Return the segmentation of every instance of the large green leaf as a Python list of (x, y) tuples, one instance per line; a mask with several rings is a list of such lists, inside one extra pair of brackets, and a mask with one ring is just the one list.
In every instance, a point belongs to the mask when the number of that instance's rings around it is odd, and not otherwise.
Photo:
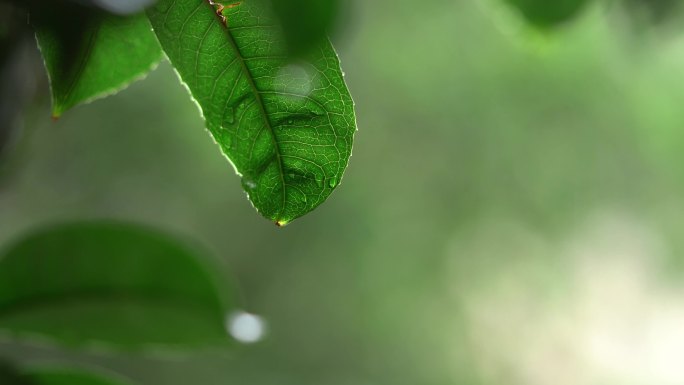
[(574, 17), (588, 4), (590, 0), (505, 0), (520, 11), (528, 22), (540, 28), (548, 28), (568, 21)]
[(17, 335), (41, 335), (69, 345), (81, 345), (92, 342), (104, 343), (113, 347), (133, 349), (155, 345), (178, 347), (204, 347), (225, 345), (228, 339), (224, 326), (225, 316), (230, 307), (224, 282), (216, 276), (216, 269), (206, 265), (209, 261), (201, 253), (168, 236), (143, 227), (115, 223), (96, 222), (67, 224), (35, 232), (12, 246), (0, 256), (0, 328)]
[(290, 62), (282, 33), (260, 1), (247, 0), (224, 10), (225, 24), (207, 0), (162, 0), (148, 10), (151, 23), (165, 52), (198, 103), (211, 134), (242, 177), (243, 185), (256, 209), (263, 215), (281, 225), (305, 214), (323, 202), (340, 182), (351, 152), (353, 136), (356, 129), (353, 103), (344, 81), (337, 56), (329, 41), (321, 42), (312, 54), (295, 62)]
[[(37, 368), (28, 370), (22, 372), (22, 380), (25, 380), (27, 385), (130, 385), (129, 381), (120, 378), (120, 376), (107, 375), (100, 373), (96, 373), (79, 370), (63, 368)], [(2, 385), (14, 385), (10, 384), (2, 383)], [(22, 383), (16, 385), (22, 385)]]
[(31, 18), (50, 79), (53, 103), (53, 116), (58, 117), (65, 111), (80, 103), (84, 103), (115, 92), (136, 79), (142, 77), (158, 63), (162, 56), (161, 51), (145, 15), (141, 14), (126, 17), (113, 15), (93, 8), (58, 2), (53, 4), (47, 2), (31, 9)]

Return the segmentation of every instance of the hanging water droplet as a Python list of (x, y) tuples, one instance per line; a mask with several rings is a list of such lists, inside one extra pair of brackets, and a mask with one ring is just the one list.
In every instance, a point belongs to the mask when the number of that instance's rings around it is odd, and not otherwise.
[(227, 107), (226, 111), (224, 111), (224, 124), (232, 125), (235, 121), (235, 109), (231, 107)]
[(266, 332), (266, 322), (259, 316), (242, 311), (238, 311), (229, 315), (226, 320), (226, 327), (231, 336), (240, 342), (245, 343), (254, 343), (260, 341), (264, 336)]
[(329, 178), (328, 184), (330, 188), (335, 188), (338, 183), (337, 179), (335, 178), (331, 178), (330, 180)]

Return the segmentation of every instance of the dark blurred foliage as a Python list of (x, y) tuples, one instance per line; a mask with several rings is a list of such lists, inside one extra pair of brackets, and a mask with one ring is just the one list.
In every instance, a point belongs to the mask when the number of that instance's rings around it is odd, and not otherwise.
[(682, 9), (682, 0), (624, 0), (625, 6), (635, 22), (639, 24), (647, 26), (653, 24), (660, 24), (674, 19), (674, 18)]
[(0, 361), (0, 384), (5, 385), (34, 385), (34, 382), (32, 381), (26, 376), (21, 375), (16, 368), (9, 363), (4, 361)]
[(580, 12), (591, 0), (555, 0), (551, 1), (545, 0), (505, 0), (520, 11), (521, 13), (528, 22), (540, 28), (548, 28), (568, 21), (577, 16)]
[(0, 167), (3, 155), (16, 139), (22, 125), (22, 114), (27, 104), (34, 98), (41, 79), (45, 78), (41, 75), (42, 67), (38, 59), (33, 34), (27, 23), (27, 11), (12, 4), (0, 2)]
[(69, 73), (77, 71), (74, 61), (78, 52), (85, 48), (87, 41), (85, 31), (87, 26), (94, 22), (100, 12), (90, 6), (85, 6), (69, 1), (47, 1), (30, 0), (22, 2), (0, 2), (0, 6), (3, 30), (0, 46), (0, 64), (2, 80), (0, 87), (0, 157), (21, 125), (17, 121), (20, 117), (25, 106), (33, 97), (35, 89), (35, 79), (40, 79), (35, 72), (37, 62), (35, 57), (30, 57), (31, 47), (36, 47), (31, 26), (41, 25), (39, 27), (55, 32), (56, 43), (63, 48), (59, 51)]
[(321, 39), (325, 39), (327, 35), (333, 32), (336, 26), (337, 17), (343, 4), (340, 0), (271, 0), (272, 7), (275, 13), (281, 22), (291, 51), (293, 55), (303, 55), (315, 47)]
[[(44, 32), (52, 37), (56, 46), (61, 47), (55, 60), (64, 71), (61, 76), (67, 79), (73, 76), (79, 71), (77, 59), (82, 52), (87, 49), (94, 27), (105, 17), (110, 17), (104, 0), (5, 0), (0, 2), (0, 161), (12, 143), (17, 140), (21, 130), (22, 115), (28, 104), (45, 101), (49, 98), (48, 94), (36, 95), (37, 89), (46, 90), (41, 81), (45, 81), (44, 69), (36, 54), (34, 32)], [(131, 0), (127, 3), (135, 3), (148, 4), (146, 0)], [(134, 10), (139, 8), (129, 4)]]

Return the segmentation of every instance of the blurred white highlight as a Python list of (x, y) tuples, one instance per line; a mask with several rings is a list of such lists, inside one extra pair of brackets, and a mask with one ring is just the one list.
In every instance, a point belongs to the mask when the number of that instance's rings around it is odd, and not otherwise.
[[(666, 282), (664, 278), (666, 248), (656, 229), (641, 221), (624, 214), (612, 212), (593, 216), (571, 236), (562, 241), (550, 241), (522, 225), (508, 226), (501, 235), (501, 227), (493, 222), (483, 228), (482, 243), (465, 247), (459, 240), (449, 252), (493, 259), (498, 263), (487, 263), (485, 268), (492, 279), (481, 284), (456, 283), (455, 292), (465, 306), (471, 347), (484, 384), (568, 385), (620, 384), (625, 385), (684, 385), (684, 372), (680, 363), (684, 354), (684, 286)], [(498, 248), (492, 248), (491, 241), (493, 235), (504, 241)], [(485, 250), (485, 255), (476, 255)]]
[(94, 0), (94, 3), (103, 8), (111, 12), (119, 14), (129, 14), (139, 12), (148, 6), (155, 2), (155, 0)]
[(266, 332), (266, 323), (262, 318), (256, 315), (241, 311), (230, 314), (227, 320), (227, 328), (231, 336), (240, 342), (245, 343), (255, 343), (263, 339)]
[(296, 64), (290, 64), (281, 68), (276, 75), (275, 86), (279, 91), (290, 94), (306, 96), (310, 94), (313, 88), (313, 75), (306, 69), (304, 65)]

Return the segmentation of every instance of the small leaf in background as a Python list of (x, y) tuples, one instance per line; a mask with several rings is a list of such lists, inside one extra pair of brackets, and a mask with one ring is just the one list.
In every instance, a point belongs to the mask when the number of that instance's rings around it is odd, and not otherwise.
[(31, 22), (35, 29), (37, 38), (50, 80), (53, 102), (53, 116), (58, 117), (65, 111), (75, 106), (113, 93), (149, 72), (162, 59), (162, 54), (146, 17), (142, 14), (125, 17), (113, 15), (90, 7), (59, 2), (32, 6), (30, 13)]
[(231, 310), (231, 304), (227, 302), (225, 279), (220, 279), (203, 254), (166, 235), (138, 226), (104, 222), (66, 224), (35, 232), (12, 246), (0, 256), (0, 328), (18, 335), (34, 334), (50, 338), (67, 345), (81, 345), (91, 342), (99, 342), (123, 349), (138, 349), (153, 345), (172, 347), (200, 347), (225, 346), (229, 340), (224, 324), (226, 316)]
[(555, 0), (551, 1), (547, 0), (504, 0), (514, 7), (519, 10), (523, 17), (531, 24), (540, 28), (550, 28), (569, 21), (575, 17), (589, 4), (590, 0)]
[(679, 14), (682, 8), (682, 2), (679, 0), (625, 0), (624, 3), (630, 14), (636, 23), (647, 25), (663, 23), (665, 22), (673, 16)]
[(272, 7), (283, 28), (284, 35), (290, 51), (294, 56), (304, 55), (317, 47), (327, 39), (328, 34), (334, 30), (335, 24), (341, 5), (339, 0), (271, 0)]
[[(99, 372), (94, 372), (64, 368), (42, 368), (30, 369), (22, 371), (22, 379), (26, 380), (28, 385), (133, 385), (130, 381), (124, 379), (117, 375), (106, 374)], [(6, 385), (4, 382), (2, 385)]]
[(311, 211), (323, 202), (339, 184), (351, 153), (353, 137), (356, 127), (353, 102), (345, 84), (337, 56), (329, 41), (322, 41), (309, 56), (293, 61), (288, 55), (282, 32), (258, 1), (246, 0), (224, 9), (225, 24), (207, 0), (162, 0), (147, 11), (154, 29), (165, 52), (201, 108), (207, 128), (242, 177), (243, 186), (256, 210), (281, 226)]

